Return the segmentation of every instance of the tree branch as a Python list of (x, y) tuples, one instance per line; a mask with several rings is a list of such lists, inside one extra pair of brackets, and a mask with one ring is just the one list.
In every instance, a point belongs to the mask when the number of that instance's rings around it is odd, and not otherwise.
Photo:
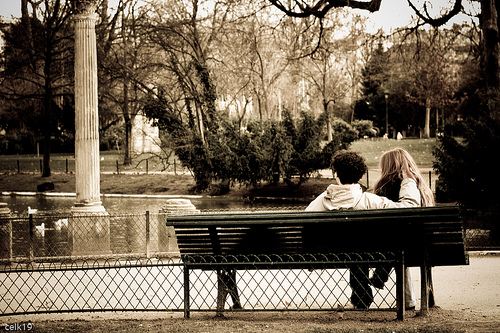
[(428, 11), (427, 6), (427, 1), (423, 7), (424, 14), (413, 4), (411, 0), (407, 0), (409, 5), (420, 19), (434, 27), (438, 27), (445, 24), (453, 17), (459, 13), (462, 9), (462, 0), (455, 0), (454, 6), (450, 11), (443, 15), (438, 18), (432, 18)]
[(273, 5), (282, 11), (287, 15), (293, 17), (305, 17), (314, 16), (319, 18), (323, 18), (331, 8), (350, 7), (356, 9), (366, 10), (370, 12), (374, 12), (379, 11), (382, 0), (361, 1), (351, 0), (318, 0), (314, 5), (310, 5), (303, 1), (299, 0), (295, 0), (283, 5), (282, 0), (269, 0)]

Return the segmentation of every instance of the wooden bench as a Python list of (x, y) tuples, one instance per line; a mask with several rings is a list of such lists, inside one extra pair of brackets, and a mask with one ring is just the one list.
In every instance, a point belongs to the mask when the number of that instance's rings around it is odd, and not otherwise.
[[(237, 269), (297, 268), (302, 269), (351, 268), (355, 262), (342, 257), (341, 253), (372, 253), (371, 267), (375, 267), (385, 260), (396, 268), (396, 309), (399, 319), (404, 319), (404, 267), (421, 267), (421, 314), (427, 314), (429, 306), (434, 306), (434, 296), (431, 273), (432, 266), (468, 265), (468, 256), (465, 249), (463, 228), (459, 208), (454, 206), (436, 207), (371, 210), (350, 210), (319, 212), (276, 212), (220, 213), (168, 216), (166, 225), (174, 227), (184, 268), (185, 316), (189, 318), (189, 269), (218, 270), (218, 282), (217, 313), (221, 315), (228, 293), (232, 297), (236, 307), (240, 305), (236, 285), (231, 286), (230, 281), (235, 281)], [(273, 255), (279, 256), (279, 261), (273, 259)], [(282, 255), (289, 259), (283, 263)], [(378, 252), (383, 254), (382, 259), (377, 256)]]

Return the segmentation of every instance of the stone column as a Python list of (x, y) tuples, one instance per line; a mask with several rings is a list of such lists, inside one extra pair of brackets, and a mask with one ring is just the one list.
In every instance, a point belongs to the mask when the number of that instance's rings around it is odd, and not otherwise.
[(8, 207), (7, 203), (0, 202), (0, 260), (4, 261), (5, 260), (10, 261), (12, 258), (12, 222), (11, 218), (12, 218), (10, 210)]
[(76, 202), (72, 208), (73, 216), (72, 222), (69, 226), (72, 236), (73, 254), (97, 254), (108, 253), (110, 248), (109, 231), (109, 217), (104, 208), (100, 199), (99, 131), (98, 104), (97, 51), (96, 43), (95, 24), (97, 18), (96, 9), (97, 5), (95, 0), (77, 0), (74, 4), (75, 56), (75, 144)]

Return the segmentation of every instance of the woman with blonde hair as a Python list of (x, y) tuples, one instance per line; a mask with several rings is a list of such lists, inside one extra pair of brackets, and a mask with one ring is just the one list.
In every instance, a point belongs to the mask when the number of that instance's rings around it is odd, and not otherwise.
[[(374, 193), (380, 196), (383, 196), (393, 201), (398, 201), (403, 192), (410, 195), (415, 201), (417, 205), (422, 207), (435, 206), (434, 196), (430, 188), (425, 182), (414, 160), (408, 152), (401, 148), (395, 148), (384, 153), (381, 158), (380, 162), (381, 176), (374, 186)], [(385, 284), (389, 278), (390, 267), (378, 267), (369, 282), (378, 289), (383, 289)], [(416, 304), (415, 297), (412, 285), (410, 272), (408, 268), (406, 270), (406, 283), (405, 307), (408, 309), (414, 309)]]
[(430, 206), (434, 206), (435, 202), (433, 194), (431, 190), (424, 180), (414, 160), (408, 152), (402, 148), (395, 148), (384, 153), (381, 158), (380, 162), (381, 176), (374, 186), (374, 193), (394, 201), (398, 200), (402, 182), (407, 179), (414, 181), (420, 197), (420, 206), (425, 207)]

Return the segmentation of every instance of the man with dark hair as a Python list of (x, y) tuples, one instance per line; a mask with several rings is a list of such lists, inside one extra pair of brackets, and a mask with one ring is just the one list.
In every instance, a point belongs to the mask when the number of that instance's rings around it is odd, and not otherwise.
[[(365, 209), (398, 208), (419, 206), (420, 195), (416, 193), (409, 186), (401, 186), (398, 202), (394, 202), (386, 198), (370, 193), (364, 192), (362, 187), (358, 182), (367, 171), (367, 167), (364, 158), (356, 152), (347, 150), (340, 150), (333, 155), (331, 165), (337, 184), (330, 184), (325, 191), (309, 204), (305, 211), (319, 211), (345, 209), (354, 209), (358, 210)], [(367, 309), (373, 301), (373, 293), (370, 287), (369, 274), (369, 268), (365, 265), (354, 265), (350, 270), (350, 283), (352, 291), (351, 298), (351, 302), (356, 309)]]

